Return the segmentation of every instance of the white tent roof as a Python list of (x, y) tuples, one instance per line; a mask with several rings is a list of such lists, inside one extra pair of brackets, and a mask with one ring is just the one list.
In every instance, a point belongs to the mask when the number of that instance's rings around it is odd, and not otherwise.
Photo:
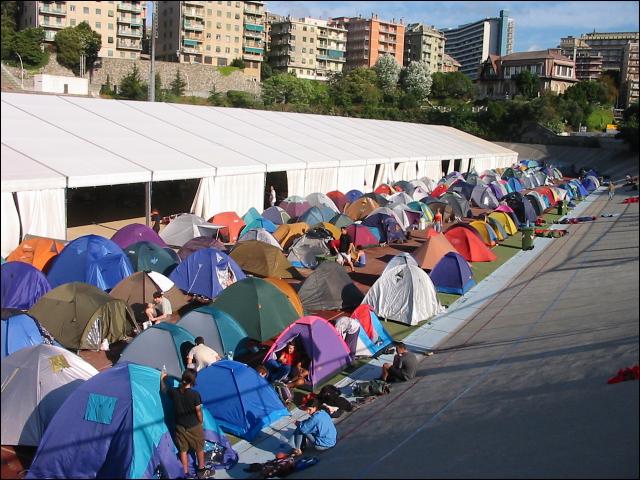
[(449, 127), (331, 116), (148, 102), (140, 102), (3, 92), (1, 113), (2, 127), (2, 191), (13, 191), (120, 184), (296, 170), (462, 158), (517, 158), (517, 153)]

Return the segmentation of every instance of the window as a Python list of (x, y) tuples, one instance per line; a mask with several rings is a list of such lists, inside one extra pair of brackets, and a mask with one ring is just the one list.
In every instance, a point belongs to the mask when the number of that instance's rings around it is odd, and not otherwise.
[(303, 25), (303, 31), (307, 31), (307, 26), (305, 25)]
[(96, 9), (95, 11), (96, 15), (101, 15), (101, 9)]
[(235, 19), (240, 19), (240, 14), (238, 13), (237, 12), (234, 16)]
[(71, 26), (75, 26), (76, 24), (76, 20), (74, 19), (70, 19), (70, 24)]
[(302, 61), (303, 62), (301, 63), (306, 64), (306, 60), (303, 56)]
[(302, 41), (305, 42), (307, 41), (307, 37), (302, 37)]
[(306, 48), (303, 47), (302, 49), (302, 53), (306, 53)]
[(211, 23), (212, 22), (208, 21), (206, 23), (207, 28), (211, 28)]
[(76, 8), (76, 6), (74, 5), (70, 5), (70, 10), (71, 12), (75, 12)]
[(239, 49), (238, 48), (234, 48), (234, 53), (237, 53), (235, 54), (239, 53)]
[(226, 24), (226, 30), (230, 31), (231, 29), (231, 24)]
[(228, 43), (232, 42), (231, 41), (231, 37), (228, 35), (225, 36), (225, 41)]
[(231, 18), (231, 12), (226, 12), (226, 16), (227, 18)]
[(225, 47), (225, 53), (230, 53), (231, 49), (230, 51), (230, 47)]
[(237, 33), (239, 30), (239, 25), (235, 24), (237, 25), (234, 25), (234, 29)]
[(107, 54), (108, 54), (109, 57), (113, 57), (113, 50), (108, 50)]
[(108, 17), (114, 17), (114, 12), (113, 10), (109, 10), (108, 13)]
[(310, 43), (314, 43), (314, 39), (312, 36), (309, 40)]
[(220, 17), (222, 16), (222, 12), (221, 10), (217, 10), (216, 14), (219, 18)]
[(221, 29), (222, 28), (222, 24), (218, 22), (216, 24), (216, 28), (219, 29)]
[(100, 29), (101, 27), (101, 22), (95, 22), (95, 27), (96, 29)]
[(231, 6), (232, 4), (232, 2), (231, 1), (227, 1), (227, 6)]
[(211, 37), (211, 33), (207, 33), (206, 36), (207, 39), (210, 39)]
[(235, 43), (239, 43), (240, 40), (239, 37), (234, 37), (234, 41)]
[(221, 50), (220, 46), (216, 46), (215, 51), (219, 53)]
[(118, 52), (120, 53), (120, 57), (123, 58), (125, 58), (125, 52), (123, 51)]
[(89, 14), (89, 7), (83, 7), (83, 13), (85, 14)]
[(207, 51), (211, 51), (211, 45), (206, 45), (206, 49)]
[(112, 37), (108, 37), (108, 42), (109, 44), (113, 44), (114, 42), (114, 38)]
[(295, 35), (290, 35), (290, 40), (293, 41), (296, 39)]
[(213, 12), (212, 9), (207, 9), (207, 15), (211, 16)]
[(236, 1), (235, 4), (236, 8), (241, 8), (242, 4), (240, 1)]
[(313, 54), (314, 52), (314, 50), (313, 49), (309, 49), (309, 54)]
[(216, 40), (221, 40), (221, 36), (220, 34), (216, 34), (215, 37)]
[(138, 55), (134, 52), (131, 52), (130, 54), (130, 58), (135, 59), (137, 56)]

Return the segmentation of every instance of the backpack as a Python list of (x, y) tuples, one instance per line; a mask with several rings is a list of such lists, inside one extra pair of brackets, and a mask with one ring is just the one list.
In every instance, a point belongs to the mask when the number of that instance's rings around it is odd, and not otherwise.
[(290, 389), (284, 383), (280, 381), (273, 382), (273, 387), (281, 400), (285, 405), (293, 401), (293, 395)]
[(390, 386), (387, 382), (377, 379), (368, 381), (358, 382), (352, 387), (353, 393), (356, 396), (375, 396), (384, 395), (390, 393)]
[(347, 399), (343, 397), (340, 390), (333, 385), (329, 384), (323, 387), (320, 391), (318, 398), (323, 402), (327, 404), (338, 408), (343, 411), (351, 411), (353, 408), (352, 404)]

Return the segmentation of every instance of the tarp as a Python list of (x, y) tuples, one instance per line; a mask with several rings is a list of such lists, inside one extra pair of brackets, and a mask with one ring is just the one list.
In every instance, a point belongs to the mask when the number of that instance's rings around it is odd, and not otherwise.
[(136, 331), (137, 327), (133, 313), (124, 301), (113, 298), (96, 287), (85, 283), (75, 282), (57, 287), (46, 294), (28, 311), (29, 315), (37, 319), (39, 323), (51, 333), (56, 340), (65, 347), (71, 349), (87, 349), (98, 350), (104, 338), (112, 343), (120, 340)]
[(94, 285), (103, 290), (110, 290), (120, 281), (133, 273), (133, 269), (127, 257), (119, 246), (110, 240), (97, 235), (87, 235), (78, 238), (66, 245), (62, 252), (53, 259), (51, 267), (46, 277), (53, 288), (66, 283), (77, 282), (83, 282)]
[(393, 339), (383, 326), (377, 316), (372, 310), (370, 306), (366, 304), (362, 304), (353, 311), (351, 317), (357, 319), (361, 326), (359, 331), (356, 352), (356, 356), (373, 356), (393, 343)]
[(280, 418), (290, 415), (272, 386), (253, 369), (246, 364), (230, 360), (222, 360), (202, 369), (198, 374), (198, 380), (194, 389), (200, 393), (204, 408), (208, 410), (222, 429), (227, 432), (250, 441), (254, 440), (260, 431)]
[(195, 293), (213, 299), (223, 290), (233, 283), (246, 277), (238, 264), (226, 254), (211, 248), (207, 248), (196, 251), (188, 257), (174, 269), (169, 278), (175, 283), (178, 288), (187, 293)]
[(8, 255), (6, 261), (21, 261), (31, 264), (39, 270), (44, 271), (50, 260), (59, 254), (65, 246), (62, 242), (51, 239), (39, 237), (24, 239), (16, 249)]
[(338, 214), (340, 215), (335, 215), (329, 222), (339, 228), (353, 224), (354, 222), (351, 218), (346, 215), (342, 214)]
[(449, 252), (438, 262), (429, 275), (437, 291), (442, 293), (457, 294), (462, 295), (475, 285), (476, 283), (473, 277), (473, 273), (470, 266), (464, 258), (459, 253)]
[(444, 311), (437, 298), (435, 288), (429, 277), (421, 268), (410, 265), (401, 265), (389, 270), (379, 277), (367, 293), (362, 303), (370, 305), (377, 314), (383, 318), (411, 325), (414, 325)]
[(306, 311), (323, 310), (329, 310), (333, 309), (342, 310), (354, 307), (361, 303), (363, 296), (362, 292), (354, 285), (351, 279), (342, 266), (335, 262), (326, 261), (320, 264), (316, 270), (305, 279), (298, 293), (304, 307)]
[(60, 347), (44, 344), (40, 344), (22, 349), (3, 359), (1, 365), (2, 390), (1, 427), (2, 445), (38, 446), (45, 430), (55, 414), (70, 394), (86, 380), (97, 374), (98, 370), (78, 356)]
[[(60, 408), (46, 430), (26, 478), (155, 478), (157, 470), (168, 478), (177, 478), (184, 475), (171, 434), (174, 429), (173, 404), (160, 390), (160, 371), (146, 366), (123, 362), (103, 371), (87, 380), (72, 393)], [(203, 409), (205, 440), (217, 443), (226, 448), (223, 463), (227, 469), (237, 463), (238, 457), (232, 446), (209, 412)], [(190, 474), (195, 475), (194, 457), (190, 458)], [(205, 448), (211, 450), (211, 445), (206, 443)]]
[(236, 242), (241, 230), (244, 228), (245, 224), (244, 220), (237, 215), (236, 212), (231, 211), (229, 212), (223, 212), (215, 215), (209, 220), (212, 224), (225, 226), (220, 231), (220, 237), (226, 241), (232, 243)]
[(289, 326), (281, 333), (265, 356), (264, 361), (271, 358), (291, 341), (296, 341), (296, 350), (305, 353), (309, 359), (309, 376), (308, 387), (314, 389), (324, 381), (343, 369), (351, 363), (349, 349), (342, 338), (331, 324), (325, 319), (315, 316), (304, 316)]
[(183, 261), (190, 255), (195, 252), (202, 249), (206, 248), (210, 248), (221, 251), (224, 251), (225, 247), (221, 242), (213, 237), (207, 236), (200, 236), (194, 238), (190, 240), (181, 247), (178, 251), (178, 257)]
[(419, 246), (412, 254), (412, 256), (415, 260), (420, 268), (427, 270), (433, 269), (438, 262), (449, 252), (457, 252), (454, 247), (442, 233), (435, 233), (435, 235), (429, 236), (422, 245)]
[(235, 357), (240, 356), (247, 353), (248, 335), (242, 326), (232, 317), (228, 314), (210, 305), (207, 305), (191, 311), (179, 320), (177, 325), (185, 329), (196, 338), (199, 336), (203, 337), (205, 345), (211, 348), (223, 357), (226, 357), (228, 353)]
[(171, 249), (161, 247), (155, 243), (145, 241), (142, 241), (129, 245), (124, 251), (135, 271), (154, 271), (165, 275), (169, 275), (180, 261), (178, 255)]
[(38, 345), (44, 343), (50, 344), (51, 340), (45, 336), (41, 330), (41, 327), (35, 319), (27, 314), (14, 309), (2, 309), (0, 351), (2, 359), (23, 348)]
[(478, 262), (493, 261), (497, 259), (496, 255), (485, 245), (477, 232), (472, 228), (461, 224), (455, 225), (447, 230), (444, 235), (450, 243), (467, 261), (474, 262)]
[(332, 255), (327, 245), (326, 239), (312, 238), (306, 234), (305, 235), (295, 240), (291, 246), (287, 258), (289, 262), (293, 265), (300, 268), (315, 268), (318, 263), (316, 257), (317, 255), (322, 256)]
[(143, 241), (152, 243), (157, 245), (160, 247), (167, 247), (166, 243), (162, 239), (153, 229), (143, 224), (133, 223), (123, 227), (114, 234), (111, 238), (111, 240), (123, 249), (135, 243)]
[(298, 314), (285, 294), (272, 284), (262, 279), (249, 277), (235, 283), (226, 289), (215, 299), (214, 306), (232, 316), (246, 331), (249, 337), (255, 340), (262, 341), (269, 340), (277, 335), (298, 318)]
[(254, 275), (265, 277), (269, 276), (279, 278), (299, 278), (300, 274), (291, 264), (280, 248), (255, 240), (249, 240), (238, 243), (231, 253), (230, 256), (244, 272)]
[(202, 218), (192, 214), (183, 214), (171, 220), (169, 224), (160, 232), (161, 239), (169, 245), (176, 247), (181, 247), (190, 240), (196, 237), (203, 236), (215, 236), (215, 230), (212, 224), (206, 221)]
[(1, 308), (13, 308), (21, 310), (27, 310), (36, 303), (38, 299), (51, 290), (51, 286), (42, 272), (31, 265), (24, 262), (15, 261), (17, 262), (5, 262), (0, 268), (0, 276)]

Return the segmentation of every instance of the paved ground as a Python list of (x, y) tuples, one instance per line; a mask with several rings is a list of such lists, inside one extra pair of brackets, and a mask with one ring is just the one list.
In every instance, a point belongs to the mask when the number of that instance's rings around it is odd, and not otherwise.
[(604, 191), (586, 213), (598, 215), (603, 211), (622, 214), (570, 227), (570, 234), (554, 241), (502, 294), (484, 306), (471, 321), (439, 347), (436, 356), (424, 358), (416, 381), (396, 387), (390, 396), (354, 413), (338, 425), (339, 443), (336, 448), (321, 455), (321, 463), (294, 476), (298, 478), (355, 478), (472, 477), (476, 478), (547, 477), (638, 478), (639, 385), (636, 381), (607, 386), (606, 380), (620, 368), (638, 363), (639, 282), (638, 267), (638, 204), (621, 205), (622, 194), (607, 204)]

